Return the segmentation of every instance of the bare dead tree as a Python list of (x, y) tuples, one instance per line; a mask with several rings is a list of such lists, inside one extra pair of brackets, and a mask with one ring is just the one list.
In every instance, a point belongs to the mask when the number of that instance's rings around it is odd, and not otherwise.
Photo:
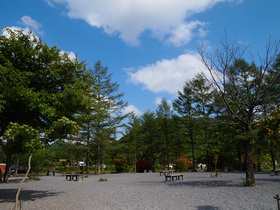
[(247, 49), (246, 45), (235, 42), (231, 45), (226, 38), (221, 40), (221, 48), (217, 48), (214, 52), (210, 52), (205, 45), (198, 46), (198, 50), (202, 62), (210, 74), (204, 74), (207, 79), (212, 83), (214, 89), (218, 92), (219, 96), (225, 105), (232, 117), (238, 120), (241, 128), (243, 129), (244, 135), (243, 143), (245, 151), (246, 171), (246, 182), (251, 186), (256, 185), (254, 175), (252, 153), (252, 137), (250, 134), (253, 128), (253, 122), (257, 119), (258, 115), (262, 110), (260, 109), (264, 104), (267, 97), (271, 90), (279, 80), (280, 76), (280, 71), (276, 73), (273, 77), (269, 77), (269, 72), (273, 69), (273, 65), (276, 61), (279, 50), (279, 41), (271, 42), (271, 39), (266, 46), (265, 51), (265, 55), (263, 59), (259, 56), (260, 60), (260, 67), (257, 67), (255, 60), (250, 64), (245, 61), (244, 56)]

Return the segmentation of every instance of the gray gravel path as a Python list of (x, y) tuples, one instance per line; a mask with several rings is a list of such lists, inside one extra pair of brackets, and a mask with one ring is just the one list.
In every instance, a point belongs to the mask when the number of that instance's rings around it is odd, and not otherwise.
[[(91, 210), (133, 210), (163, 209), (210, 210), (262, 210), (277, 209), (277, 202), (273, 197), (280, 192), (280, 177), (269, 173), (255, 173), (257, 187), (243, 187), (241, 177), (245, 178), (245, 173), (222, 173), (222, 177), (211, 178), (209, 172), (199, 172), (197, 173), (184, 173), (184, 180), (171, 182), (166, 182), (164, 176), (160, 176), (159, 173), (125, 174), (109, 174), (100, 176), (92, 175), (82, 181), (77, 182), (71, 181), (65, 181), (65, 177), (59, 176), (42, 176), (40, 181), (26, 181), (23, 185), (20, 198), (21, 197), (24, 210), (41, 210), (48, 209), (57, 210), (61, 209), (74, 210), (78, 209)], [(11, 178), (9, 183), (0, 183), (0, 210), (9, 209), (13, 208), (15, 195), (21, 178)], [(107, 181), (103, 182), (97, 181), (101, 178), (107, 178)]]

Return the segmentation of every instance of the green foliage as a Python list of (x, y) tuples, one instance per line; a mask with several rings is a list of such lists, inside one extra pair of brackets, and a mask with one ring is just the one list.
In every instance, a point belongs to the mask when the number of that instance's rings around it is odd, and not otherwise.
[(77, 135), (77, 132), (81, 129), (79, 125), (78, 125), (76, 121), (71, 120), (68, 118), (64, 116), (63, 117), (54, 122), (52, 127), (51, 128), (47, 133), (46, 137), (52, 141), (58, 139), (66, 138), (70, 135), (73, 139), (77, 138), (72, 136), (74, 135)]
[(67, 152), (66, 145), (68, 143), (63, 140), (58, 140), (53, 143), (54, 144), (49, 145), (46, 149), (48, 155), (48, 159), (51, 160), (55, 161), (59, 161), (59, 159), (66, 159), (70, 162), (71, 153), (68, 150)]
[(71, 118), (75, 114), (84, 109), (85, 105), (83, 99), (87, 96), (88, 82), (89, 80), (88, 73), (84, 68), (84, 63), (77, 60), (71, 60), (67, 54), (62, 52), (58, 47), (49, 47), (39, 39), (30, 31), (27, 35), (20, 31), (13, 31), (7, 28), (5, 29), (9, 36), (0, 35), (0, 88), (1, 90), (0, 103), (1, 110), (0, 115), (0, 130), (5, 131), (10, 121), (21, 125), (26, 124), (43, 133), (53, 125), (51, 123), (64, 116)]
[(42, 147), (42, 143), (40, 137), (39, 132), (35, 129), (27, 125), (20, 125), (17, 123), (10, 123), (6, 131), (5, 132), (4, 137), (7, 141), (5, 148), (9, 152), (13, 151), (16, 153), (22, 153), (20, 154), (26, 153), (31, 154)]
[[(33, 153), (38, 148), (42, 146), (39, 136), (33, 136), (40, 134), (40, 138), (44, 138), (44, 144), (67, 136), (72, 128), (68, 120), (73, 120), (76, 114), (84, 110), (87, 105), (84, 100), (90, 94), (89, 90), (92, 79), (85, 67), (85, 63), (70, 58), (68, 54), (62, 51), (57, 46), (49, 47), (44, 43), (30, 31), (26, 34), (22, 31), (5, 28), (5, 32), (0, 37), (0, 87), (1, 91), (0, 96), (0, 128), (1, 132), (0, 144), (4, 150), (8, 161), (12, 156), (12, 154), (29, 153), (30, 161)], [(11, 134), (11, 127), (10, 122), (15, 123), (22, 134)], [(51, 126), (57, 127), (52, 133)], [(24, 131), (18, 126), (26, 126)], [(6, 174), (5, 181), (9, 178)], [(7, 139), (6, 143), (4, 139)], [(8, 168), (9, 160), (7, 165)], [(48, 136), (43, 135), (48, 134)]]

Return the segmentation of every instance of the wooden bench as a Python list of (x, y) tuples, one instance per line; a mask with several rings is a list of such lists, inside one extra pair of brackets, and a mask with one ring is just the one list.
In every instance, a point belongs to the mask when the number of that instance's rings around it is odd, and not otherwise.
[(280, 169), (276, 169), (278, 170), (274, 170), (274, 174), (277, 176), (280, 171)]
[(183, 180), (183, 174), (168, 174), (170, 175), (165, 175), (165, 181), (168, 181), (168, 178), (170, 182), (171, 181)]
[(83, 174), (65, 174), (67, 182), (68, 181), (79, 181), (80, 176), (82, 180), (82, 182), (84, 177)]
[(169, 175), (173, 174), (173, 171), (160, 171), (160, 177), (162, 173), (164, 175)]

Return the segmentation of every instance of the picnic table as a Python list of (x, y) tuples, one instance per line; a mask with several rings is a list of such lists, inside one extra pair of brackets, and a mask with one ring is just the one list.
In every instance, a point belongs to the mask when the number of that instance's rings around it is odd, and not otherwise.
[(171, 181), (183, 180), (183, 174), (168, 174), (170, 175), (165, 175), (165, 180), (168, 181), (168, 180)]
[(162, 173), (164, 175), (169, 175), (173, 174), (173, 171), (160, 171), (160, 177)]
[(74, 174), (70, 173), (72, 174), (65, 174), (67, 182), (68, 181), (79, 181), (80, 176), (82, 180), (82, 182), (84, 177), (83, 174)]

